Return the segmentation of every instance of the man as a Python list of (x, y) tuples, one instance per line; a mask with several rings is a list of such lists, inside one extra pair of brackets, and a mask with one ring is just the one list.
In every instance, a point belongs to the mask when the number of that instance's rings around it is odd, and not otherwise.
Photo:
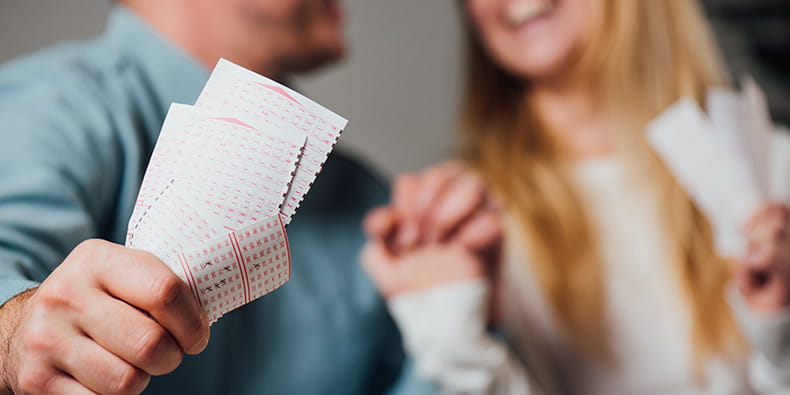
[(387, 200), (386, 189), (351, 160), (336, 154), (330, 159), (288, 230), (293, 251), (293, 279), (279, 290), (224, 317), (210, 329), (188, 288), (153, 255), (122, 247), (137, 191), (167, 108), (171, 102), (193, 103), (217, 60), (222, 57), (279, 80), (294, 72), (312, 70), (343, 55), (342, 17), (336, 0), (124, 0), (112, 11), (106, 33), (91, 41), (61, 46), (6, 64), (0, 71), (0, 361), (0, 393), (105, 394), (151, 393), (304, 394), (382, 393), (402, 382), (403, 355), (397, 331), (368, 278), (362, 274), (356, 258), (364, 239), (358, 226), (366, 210)]

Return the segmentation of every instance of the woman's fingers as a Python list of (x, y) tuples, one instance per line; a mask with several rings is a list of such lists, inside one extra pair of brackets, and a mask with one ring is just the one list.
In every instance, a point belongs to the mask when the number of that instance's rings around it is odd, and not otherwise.
[(363, 251), (361, 260), (364, 267), (373, 280), (382, 295), (387, 298), (403, 293), (420, 291), (441, 285), (483, 277), (485, 273), (483, 264), (479, 258), (461, 246), (455, 245), (425, 245), (405, 253), (394, 255), (389, 253), (385, 245), (371, 240)]
[(463, 167), (456, 162), (445, 162), (428, 168), (420, 173), (408, 173), (398, 177), (395, 181), (393, 195), (393, 206), (399, 218), (400, 228), (395, 243), (400, 249), (407, 249), (416, 245), (424, 238), (426, 231), (430, 224), (425, 224), (426, 220), (435, 209), (438, 202), (442, 201), (447, 189), (451, 187), (463, 174)]
[(419, 214), (415, 209), (415, 197), (417, 196), (421, 186), (419, 175), (412, 173), (407, 173), (398, 177), (394, 183), (392, 204), (393, 208), (397, 214), (399, 222), (399, 230), (395, 240), (395, 244), (404, 248), (412, 245), (416, 243), (419, 236)]
[(372, 211), (365, 220), (365, 229), (369, 237), (385, 241), (391, 251), (407, 251), (427, 243), (439, 243), (451, 240), (457, 241), (474, 251), (482, 250), (496, 242), (502, 237), (498, 217), (494, 209), (490, 207), (490, 200), (485, 185), (479, 177), (456, 162), (447, 162), (430, 168), (420, 173), (409, 173), (396, 178), (393, 189), (393, 199), (390, 207)]
[(758, 209), (747, 222), (744, 227), (744, 233), (748, 242), (747, 251), (736, 271), (736, 283), (744, 298), (754, 311), (764, 313), (771, 313), (786, 306), (790, 298), (790, 238), (788, 238), (788, 210), (785, 205), (777, 204), (769, 204)]
[(781, 230), (785, 230), (790, 219), (790, 211), (786, 205), (773, 203), (771, 204), (766, 204), (757, 209), (749, 218), (744, 225), (744, 234), (748, 237), (769, 231)]
[(748, 222), (745, 228), (745, 235), (747, 239), (747, 252), (743, 262), (754, 269), (766, 269), (774, 264), (782, 249), (787, 249), (789, 240), (787, 231), (788, 223), (787, 211), (784, 206), (778, 205), (766, 205), (755, 213)]
[(479, 211), (484, 209), (486, 200), (486, 190), (484, 185), (478, 177), (472, 175), (468, 175), (459, 178), (445, 189), (444, 193), (436, 198), (433, 208), (424, 220), (422, 224), (426, 231), (425, 239), (429, 242), (435, 242), (444, 241), (450, 234), (466, 225), (467, 221)]
[(471, 217), (458, 231), (452, 238), (452, 241), (460, 244), (471, 251), (480, 252), (486, 251), (500, 243), (502, 236), (502, 227), (499, 213), (491, 209), (486, 209), (478, 212)]
[(788, 299), (790, 292), (790, 284), (787, 279), (787, 273), (783, 273), (772, 270), (758, 270), (744, 266), (738, 269), (736, 273), (736, 285), (742, 296), (753, 311), (762, 314), (771, 314), (784, 308), (788, 303)]
[(457, 162), (448, 162), (437, 165), (431, 167), (422, 172), (419, 177), (420, 183), (420, 187), (415, 197), (414, 205), (414, 209), (421, 220), (430, 212), (435, 203), (449, 186), (463, 174), (463, 169)]

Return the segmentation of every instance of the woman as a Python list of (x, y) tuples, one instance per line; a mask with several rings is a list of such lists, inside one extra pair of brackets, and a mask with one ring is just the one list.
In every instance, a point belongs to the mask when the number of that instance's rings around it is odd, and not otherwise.
[[(745, 257), (734, 263), (715, 254), (711, 227), (675, 179), (650, 148), (645, 137), (645, 125), (680, 98), (690, 96), (702, 101), (708, 89), (727, 84), (710, 32), (694, 0), (468, 0), (462, 3), (468, 20), (469, 52), (465, 98), (461, 112), (461, 159), (466, 167), (445, 164), (418, 175), (406, 175), (397, 182), (392, 206), (371, 213), (366, 224), (370, 240), (362, 260), (387, 300), (420, 371), (449, 393), (680, 394), (790, 393), (790, 352), (785, 345), (790, 329), (790, 243), (787, 238), (788, 208), (781, 204), (768, 204), (756, 211), (743, 231), (749, 247)], [(504, 223), (505, 247), (501, 266), (496, 266), (498, 231), (492, 206), (498, 206)], [(483, 203), (476, 176), (485, 181), (496, 204)], [(778, 136), (773, 148), (789, 155), (790, 142)], [(485, 330), (491, 316), (500, 330), (495, 337)]]

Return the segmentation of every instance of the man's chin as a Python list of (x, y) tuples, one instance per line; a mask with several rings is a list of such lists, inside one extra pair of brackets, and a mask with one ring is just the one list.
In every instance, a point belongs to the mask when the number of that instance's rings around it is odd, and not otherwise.
[(336, 63), (345, 58), (347, 50), (345, 46), (338, 46), (333, 48), (324, 48), (320, 50), (315, 50), (308, 53), (303, 53), (298, 57), (288, 63), (288, 69), (289, 73), (309, 73), (314, 72), (332, 64)]

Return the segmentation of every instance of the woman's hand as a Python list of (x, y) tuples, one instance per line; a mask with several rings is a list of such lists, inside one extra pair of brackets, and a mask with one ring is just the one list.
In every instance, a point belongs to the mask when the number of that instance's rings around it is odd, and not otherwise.
[(374, 210), (366, 217), (364, 226), (369, 238), (384, 241), (392, 251), (405, 251), (424, 244), (451, 242), (461, 244), (473, 251), (480, 251), (497, 247), (501, 237), (501, 227), (499, 214), (483, 182), (479, 177), (455, 162), (446, 162), (429, 168), (419, 173), (411, 173), (400, 176), (395, 180), (391, 205)]
[(441, 245), (437, 244), (419, 247), (411, 251), (396, 255), (391, 253), (385, 245), (379, 242), (371, 241), (364, 249), (362, 255), (362, 263), (375, 282), (377, 287), (386, 300), (400, 294), (424, 291), (445, 284), (458, 283), (483, 277), (485, 273), (484, 265), (480, 258), (458, 245)]
[(778, 312), (790, 303), (790, 239), (789, 235), (790, 209), (786, 204), (769, 204), (759, 209), (750, 219), (744, 227), (744, 233), (748, 241), (747, 253), (738, 266), (736, 274), (736, 281), (743, 298), (753, 311), (759, 314), (769, 315)]
[(363, 264), (387, 299), (400, 293), (424, 290), (440, 285), (482, 277), (492, 269), (499, 256), (502, 235), (499, 214), (494, 207), (483, 183), (477, 176), (466, 170), (459, 164), (451, 162), (434, 166), (422, 172), (398, 177), (393, 188), (393, 197), (391, 205), (371, 211), (366, 218), (364, 225), (369, 241), (362, 257)]

